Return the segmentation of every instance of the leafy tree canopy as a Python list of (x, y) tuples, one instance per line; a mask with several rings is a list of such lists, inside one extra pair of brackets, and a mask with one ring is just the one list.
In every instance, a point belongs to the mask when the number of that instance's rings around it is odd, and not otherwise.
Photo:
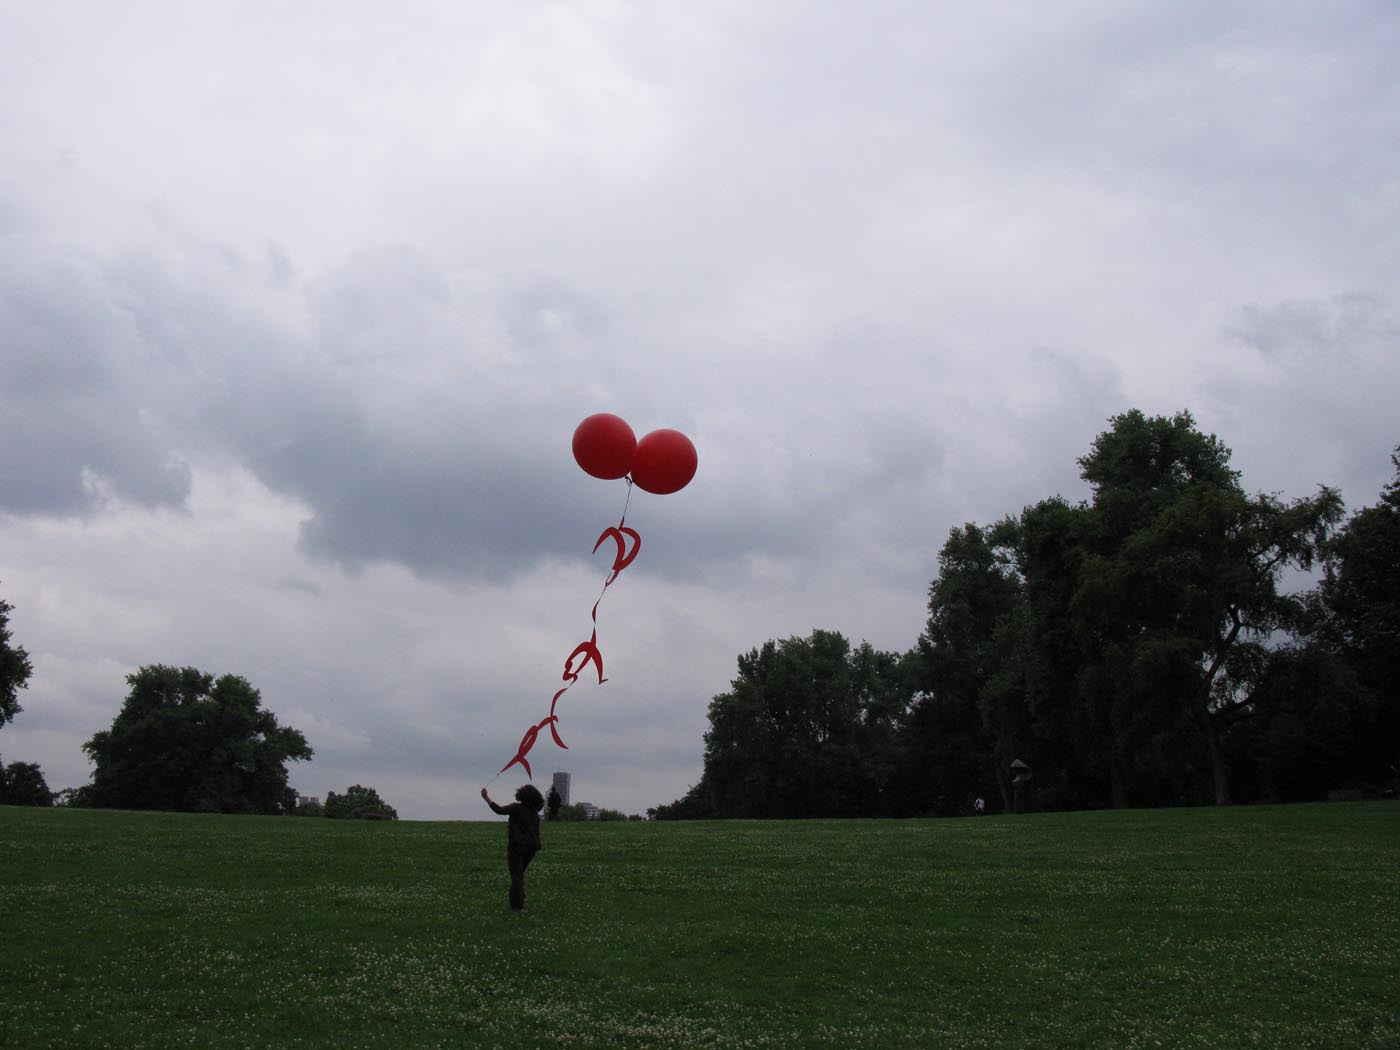
[[(859, 815), (877, 811), (884, 801), (878, 796), (890, 780), (898, 753), (896, 734), (906, 706), (900, 658), (863, 644), (855, 649), (837, 632), (815, 630), (809, 637), (772, 641), (738, 658), (739, 673), (730, 692), (714, 697), (709, 710), (711, 729), (707, 732), (703, 774), (684, 812), (727, 817), (790, 817)], [(658, 816), (677, 815), (664, 806)]]
[(25, 762), (15, 762), (0, 768), (0, 804), (19, 806), (51, 806), (56, 796), (49, 789), (39, 765)]
[(1400, 674), (1400, 447), (1391, 456), (1397, 475), (1383, 490), (1379, 503), (1355, 513), (1326, 549), (1326, 574), (1320, 591), (1332, 637), (1355, 661), (1364, 679), (1374, 687), (1394, 686)]
[(25, 688), (32, 671), (28, 655), (25, 649), (11, 644), (11, 634), (8, 624), (9, 615), (13, 607), (0, 598), (0, 727), (13, 719), (22, 709), (18, 701), (18, 690)]
[(1388, 779), (1400, 772), (1400, 658), (1400, 447), (1391, 454), (1397, 476), (1383, 489), (1379, 503), (1356, 512), (1325, 548), (1325, 575), (1319, 590), (1318, 605), (1322, 614), (1317, 643), (1338, 655), (1355, 674), (1364, 695), (1364, 704), (1350, 714), (1360, 746), (1348, 749), (1352, 776), (1369, 781)]
[(324, 808), (324, 816), (337, 819), (397, 819), (396, 810), (383, 801), (375, 789), (356, 784), (351, 786), (342, 795), (332, 791), (328, 793)]
[(288, 811), (296, 800), (288, 785), (287, 761), (311, 759), (313, 752), (300, 731), (279, 725), (276, 715), (262, 707), (260, 694), (244, 679), (235, 675), (213, 676), (189, 667), (150, 665), (127, 677), (130, 691), (111, 728), (97, 733), (83, 746), (96, 768), (86, 799), (91, 805), (116, 808), (243, 813), (278, 813)]
[(1285, 568), (1309, 569), (1342, 511), (1339, 493), (1324, 487), (1316, 495), (1286, 504), (1271, 495), (1247, 496), (1229, 462), (1230, 451), (1216, 436), (1201, 433), (1187, 411), (1171, 417), (1149, 417), (1135, 410), (1114, 418), (1079, 464), (1094, 493), (1081, 530), (1082, 551), (1066, 613), (1079, 641), (1075, 699), (1098, 732), (1115, 805), (1128, 803), (1131, 754), (1151, 756), (1165, 740), (1198, 734), (1216, 802), (1231, 801), (1223, 734), (1232, 721), (1257, 715), (1246, 670), (1261, 666), (1262, 648), (1276, 631), (1300, 626), (1304, 603), (1278, 589)]

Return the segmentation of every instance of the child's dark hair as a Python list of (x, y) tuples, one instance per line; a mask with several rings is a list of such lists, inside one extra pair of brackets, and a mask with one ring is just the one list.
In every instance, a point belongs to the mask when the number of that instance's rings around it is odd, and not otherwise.
[(538, 789), (532, 784), (527, 784), (519, 788), (515, 794), (516, 800), (526, 805), (538, 813), (544, 806), (545, 801)]

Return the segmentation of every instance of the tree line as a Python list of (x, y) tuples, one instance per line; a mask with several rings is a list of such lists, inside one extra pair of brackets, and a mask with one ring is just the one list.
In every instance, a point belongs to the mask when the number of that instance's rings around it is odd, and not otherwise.
[(1340, 493), (1326, 486), (1301, 499), (1247, 493), (1222, 441), (1199, 430), (1189, 412), (1152, 418), (1135, 409), (1114, 418), (1078, 463), (1092, 495), (1077, 504), (1052, 496), (987, 525), (967, 523), (949, 531), (928, 596), (928, 617), (914, 649), (883, 653), (828, 629), (765, 644), (738, 657), (738, 676), (709, 706), (701, 779), (682, 798), (649, 811), (658, 819), (963, 814), (979, 796), (993, 809), (1063, 809), (1319, 799), (1338, 789), (1358, 793), (1393, 791), (1400, 767), (1400, 450), (1392, 457), (1397, 472), (1377, 502), (1346, 519)]
[[(397, 813), (371, 788), (355, 784), (342, 794), (330, 791), (324, 805), (302, 803), (289, 784), (288, 762), (309, 760), (314, 752), (301, 732), (283, 724), (262, 705), (261, 695), (244, 677), (228, 674), (217, 677), (193, 668), (149, 665), (126, 677), (128, 693), (110, 728), (96, 733), (82, 746), (95, 767), (90, 784), (51, 792), (37, 763), (0, 764), (0, 804), (42, 806), (56, 803), (77, 807), (196, 812), (315, 815), (334, 818), (397, 819)], [(26, 688), (32, 669), (26, 650), (11, 643), (7, 617), (12, 607), (0, 600), (0, 727), (19, 713), (18, 690)]]
[(291, 814), (297, 816), (321, 816), (336, 819), (397, 820), (397, 810), (385, 802), (374, 788), (356, 784), (351, 786), (343, 793), (329, 791), (323, 804), (313, 799), (303, 800), (298, 798), (290, 809)]
[[(23, 709), (19, 702), (19, 691), (25, 688), (32, 673), (32, 667), (27, 651), (21, 646), (13, 643), (8, 618), (14, 607), (0, 598), (0, 728), (14, 719)], [(0, 757), (0, 805), (50, 805), (53, 798), (38, 764), (18, 761), (6, 765)]]
[(592, 820), (607, 822), (634, 821), (644, 819), (638, 814), (628, 814), (620, 810), (610, 808), (589, 806), (581, 803), (565, 804), (556, 787), (552, 785), (546, 797), (544, 813), (546, 820), (554, 821), (578, 822)]
[[(709, 704), (702, 776), (682, 798), (648, 812), (659, 818), (961, 814), (980, 796), (996, 807), (1057, 809), (1315, 799), (1337, 790), (1365, 793), (1394, 788), (1400, 762), (1400, 447), (1391, 458), (1397, 473), (1376, 502), (1345, 520), (1340, 494), (1326, 486), (1301, 499), (1247, 493), (1222, 441), (1199, 430), (1189, 412), (1153, 418), (1135, 410), (1113, 418), (1079, 462), (1091, 498), (1073, 504), (1056, 495), (987, 525), (967, 523), (950, 530), (928, 591), (928, 618), (912, 650), (884, 653), (829, 629), (765, 644), (738, 657), (738, 677)], [(113, 724), (83, 745), (95, 768), (91, 784), (61, 792), (63, 802), (83, 806), (245, 813), (312, 813), (289, 787), (287, 763), (313, 757), (305, 737), (262, 707), (260, 693), (241, 677), (152, 664), (127, 677), (129, 692)], [(32, 668), (26, 651), (10, 640), (9, 605), (0, 599), (0, 728), (15, 717)], [(37, 764), (0, 761), (0, 804), (50, 804), (54, 799)], [(319, 815), (391, 818), (397, 814), (371, 789), (355, 784), (343, 795), (330, 794)], [(1308, 573), (1321, 574), (1306, 590), (1288, 586)]]

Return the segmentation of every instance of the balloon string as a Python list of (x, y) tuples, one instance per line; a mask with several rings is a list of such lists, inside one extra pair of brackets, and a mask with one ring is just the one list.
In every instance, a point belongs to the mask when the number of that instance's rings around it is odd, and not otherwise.
[[(639, 553), (641, 540), (639, 534), (624, 523), (629, 506), (633, 480), (628, 475), (626, 499), (618, 525), (604, 530), (594, 547), (594, 553), (605, 539), (613, 538), (617, 546), (617, 554), (591, 609), (591, 619), (594, 625), (590, 639), (578, 645), (565, 661), (562, 680), (567, 683), (553, 694), (549, 715), (539, 723), (526, 729), (515, 756), (492, 778), (491, 784), (513, 765), (520, 764), (531, 781), (534, 777), (527, 756), (537, 740), (540, 730), (548, 728), (557, 746), (567, 749), (558, 732), (555, 710), (560, 699), (577, 681), (585, 667), (592, 661), (600, 685), (605, 681), (602, 655), (597, 646), (597, 610), (608, 588)], [(633, 542), (629, 552), (627, 545), (629, 536)], [(576, 668), (574, 664), (576, 658), (581, 658)]]

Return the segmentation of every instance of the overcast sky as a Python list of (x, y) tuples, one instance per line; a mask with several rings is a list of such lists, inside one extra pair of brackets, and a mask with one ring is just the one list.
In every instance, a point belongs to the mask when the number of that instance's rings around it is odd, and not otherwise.
[[(708, 700), (729, 687), (741, 651), (821, 627), (898, 652), (915, 644), (947, 531), (1053, 496), (1084, 497), (1075, 461), (1118, 412), (1190, 412), (1230, 447), (1247, 488), (1297, 498), (1333, 484), (1353, 509), (1376, 502), (1400, 436), (1400, 6), (1378, 2), (670, 3), (0, 3), (0, 591), (35, 669), (19, 717), (0, 732), (4, 761), (38, 761), (54, 790), (90, 779), (81, 743), (113, 722), (135, 669), (160, 662), (246, 676), (282, 722), (304, 731), (317, 757), (292, 767), (292, 784), (306, 795), (370, 784), (408, 819), (487, 817), (478, 795), (547, 707), (612, 559), (592, 543), (621, 514), (628, 486), (585, 476), (569, 451), (574, 426), (594, 411), (689, 434), (700, 455), (695, 481), (668, 497), (634, 491), (627, 516), (644, 546), (598, 608), (607, 683), (580, 682), (560, 703), (564, 752), (544, 738), (531, 754), (538, 782), (568, 769), (578, 800), (633, 812), (679, 797), (700, 775)], [(499, 798), (523, 781), (517, 768), (492, 785)]]

